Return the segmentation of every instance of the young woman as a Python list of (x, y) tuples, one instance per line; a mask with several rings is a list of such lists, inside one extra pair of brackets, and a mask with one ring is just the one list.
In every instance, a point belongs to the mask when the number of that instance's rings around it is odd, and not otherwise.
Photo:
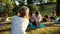
[(59, 21), (55, 19), (57, 19), (57, 16), (55, 12), (52, 12), (50, 16), (51, 22), (58, 23), (59, 23)]
[(25, 6), (23, 6), (19, 9), (21, 10), (18, 10), (18, 12), (16, 16), (13, 16), (12, 23), (12, 30), (11, 34), (26, 34), (26, 32), (25, 32), (29, 23), (29, 21), (27, 17), (28, 17), (29, 13), (29, 8)]
[(36, 21), (34, 20), (33, 13), (30, 13), (29, 23), (30, 21), (29, 26), (32, 28), (36, 28)]
[(5, 22), (9, 21), (7, 12), (5, 10), (2, 15), (2, 20), (0, 22)]
[(34, 18), (36, 22), (37, 27), (39, 27), (40, 23), (40, 15), (39, 11), (36, 11), (35, 16), (34, 14)]
[(48, 15), (45, 15), (43, 18), (43, 22), (50, 22), (50, 17), (49, 19)]
[(50, 16), (50, 19), (55, 20), (56, 20), (57, 17), (55, 12), (52, 12)]
[(40, 28), (45, 28), (47, 26), (43, 26), (45, 25), (40, 22), (41, 16), (39, 12), (40, 11), (36, 11), (35, 15), (34, 16), (34, 20), (36, 24), (36, 29), (37, 27)]
[(2, 15), (2, 20), (0, 20), (0, 27), (4, 26), (3, 25), (2, 21), (3, 22), (8, 22), (9, 21), (7, 12), (5, 10)]

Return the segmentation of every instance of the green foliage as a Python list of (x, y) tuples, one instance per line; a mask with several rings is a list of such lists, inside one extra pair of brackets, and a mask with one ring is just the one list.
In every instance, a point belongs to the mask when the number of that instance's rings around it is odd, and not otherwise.
[(45, 5), (45, 10), (43, 10), (39, 9), (42, 16), (47, 15), (51, 16), (49, 15), (54, 11), (56, 11), (56, 5), (54, 4), (52, 5)]
[(8, 2), (6, 3), (8, 7), (7, 9), (9, 12), (13, 12), (12, 11), (14, 7), (14, 3), (12, 2)]
[[(28, 34), (60, 34), (60, 24), (54, 24), (52, 21), (51, 23), (45, 22), (46, 23), (42, 23), (48, 27), (44, 28), (38, 28), (34, 30), (31, 29), (29, 32), (25, 32)], [(1, 27), (0, 28), (0, 34), (10, 34), (11, 32), (11, 21), (7, 23), (2, 23), (5, 25)], [(10, 18), (11, 18), (11, 17), (10, 16)]]
[(0, 4), (2, 1), (3, 0), (0, 0)]
[(48, 0), (48, 2), (56, 2), (56, 0)]
[(25, 0), (21, 0), (20, 3), (22, 5), (24, 5), (25, 4)]
[(45, 5), (43, 4), (40, 5), (40, 10), (45, 10)]
[(27, 0), (28, 5), (29, 4), (33, 4), (33, 1), (31, 0)]
[(36, 0), (39, 1), (41, 4), (42, 0), (41, 0)]
[(2, 2), (6, 3), (7, 2), (10, 0), (2, 0)]
[[(1, 4), (0, 6), (1, 8), (0, 7), (1, 12), (5, 11), (10, 12), (12, 12), (12, 10), (14, 6), (14, 2), (7, 0), (0, 0)], [(2, 5), (6, 4), (5, 6)], [(4, 9), (2, 9), (3, 6)], [(3, 4), (3, 3), (4, 3), (5, 4)]]
[(32, 4), (27, 6), (30, 8), (30, 12), (35, 13), (35, 11), (36, 11), (40, 8), (36, 5)]

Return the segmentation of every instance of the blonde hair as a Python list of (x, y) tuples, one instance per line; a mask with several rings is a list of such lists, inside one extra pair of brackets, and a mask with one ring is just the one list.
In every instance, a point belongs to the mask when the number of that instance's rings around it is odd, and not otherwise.
[(22, 17), (26, 16), (26, 11), (30, 9), (26, 6), (21, 6), (21, 8), (19, 10), (20, 13), (20, 17)]

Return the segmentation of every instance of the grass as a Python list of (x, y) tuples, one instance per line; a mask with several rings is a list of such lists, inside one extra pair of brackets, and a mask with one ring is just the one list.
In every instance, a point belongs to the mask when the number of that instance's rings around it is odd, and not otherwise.
[[(45, 28), (38, 28), (34, 30), (27, 31), (26, 33), (29, 34), (60, 34), (60, 24), (48, 23), (47, 21), (46, 23), (42, 23), (47, 27)], [(8, 23), (4, 23), (4, 26), (2, 27), (0, 27), (0, 34), (10, 34), (11, 30), (11, 22), (10, 24)]]
[[(43, 28), (31, 29), (27, 28), (27, 32), (25, 33), (30, 34), (60, 34), (60, 24), (56, 24), (52, 22), (45, 22), (43, 23), (46, 27), (47, 28)], [(0, 34), (10, 34), (11, 30), (11, 21), (7, 23), (3, 23), (4, 26), (0, 27)], [(12, 19), (12, 17), (8, 17), (11, 19)]]
[[(48, 28), (43, 29), (45, 28), (41, 28), (34, 30), (33, 29), (30, 33), (33, 34), (59, 34), (60, 28), (59, 30), (60, 27), (55, 28), (57, 27), (46, 27)], [(29, 31), (28, 33), (29, 34)]]

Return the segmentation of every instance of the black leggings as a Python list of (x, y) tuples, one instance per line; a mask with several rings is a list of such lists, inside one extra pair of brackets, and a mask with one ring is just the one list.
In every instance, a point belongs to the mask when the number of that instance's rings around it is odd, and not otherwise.
[(36, 26), (36, 21), (33, 21), (32, 24)]
[(36, 21), (31, 22), (29, 18), (30, 23), (31, 23), (36, 26)]

